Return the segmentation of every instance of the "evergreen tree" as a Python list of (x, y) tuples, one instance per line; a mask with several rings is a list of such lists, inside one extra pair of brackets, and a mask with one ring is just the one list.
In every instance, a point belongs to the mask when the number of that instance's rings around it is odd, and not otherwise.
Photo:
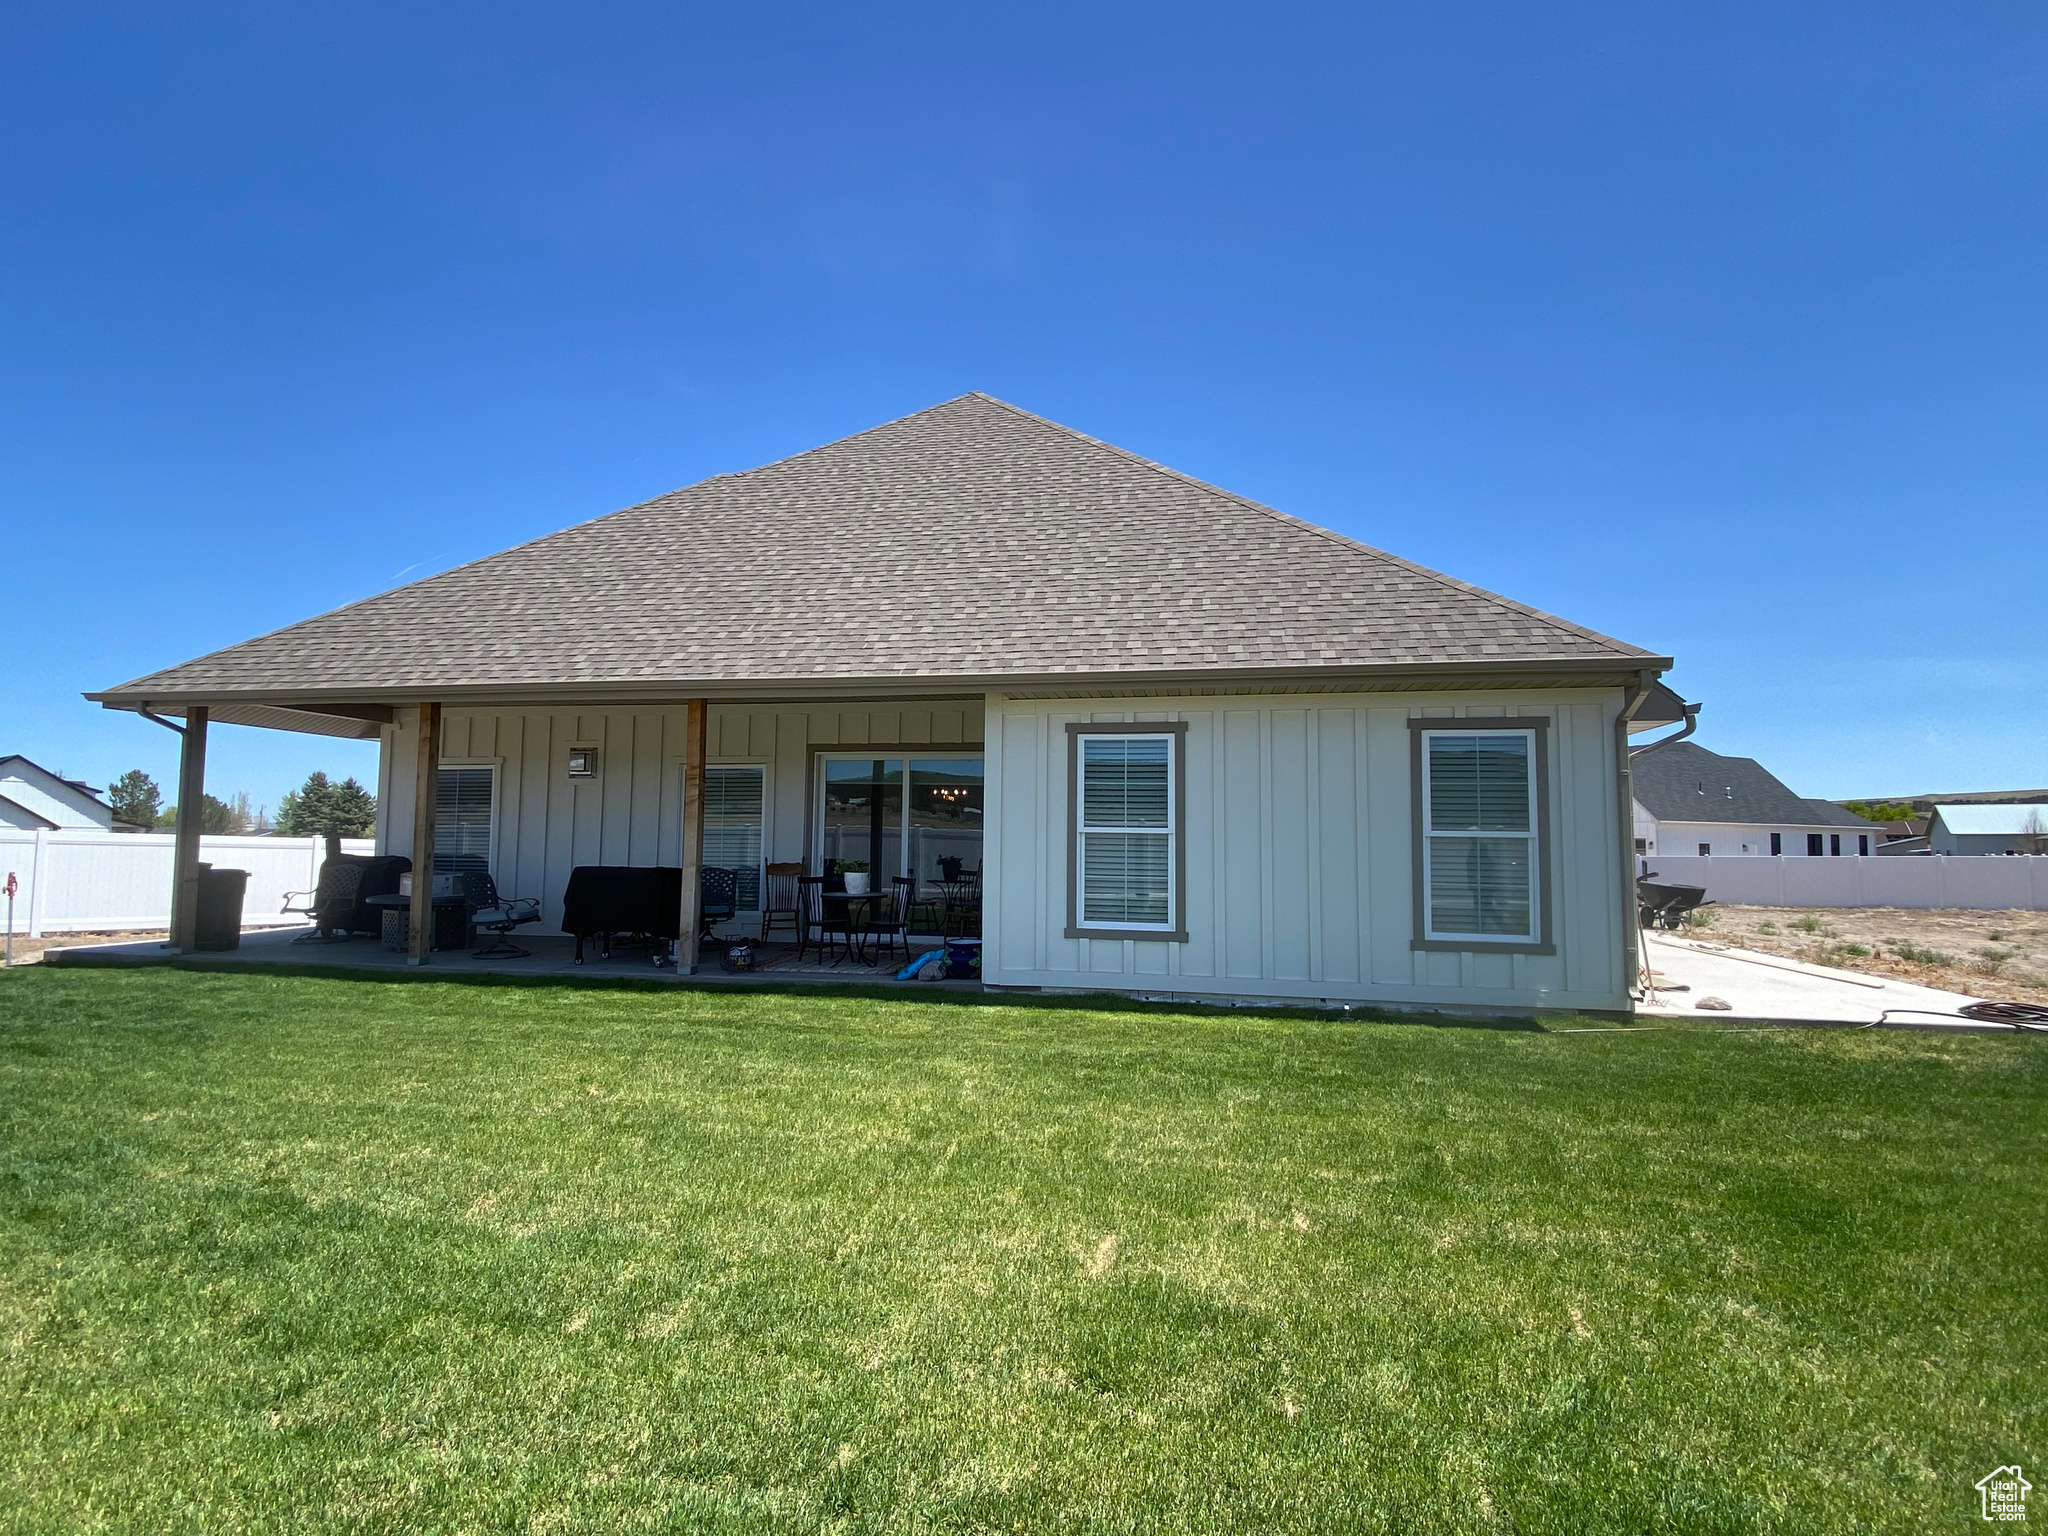
[(352, 777), (334, 785), (323, 772), (314, 770), (299, 790), (287, 793), (279, 803), (275, 824), (278, 835), (293, 837), (321, 836), (362, 837), (373, 833), (377, 801)]
[(131, 769), (115, 780), (108, 793), (115, 819), (137, 826), (146, 831), (156, 828), (162, 813), (161, 793), (158, 785), (140, 769)]
[(375, 835), (376, 799), (351, 776), (333, 789), (329, 812), (330, 824), (328, 829), (339, 836), (360, 838)]

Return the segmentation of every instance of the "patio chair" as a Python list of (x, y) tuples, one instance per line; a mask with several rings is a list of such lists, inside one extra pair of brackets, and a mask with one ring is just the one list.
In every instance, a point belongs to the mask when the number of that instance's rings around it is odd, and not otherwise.
[(859, 929), (863, 938), (886, 940), (886, 948), (876, 951), (877, 961), (884, 955), (893, 956), (900, 940), (905, 959), (909, 957), (909, 918), (917, 882), (910, 877), (891, 876), (891, 890), (887, 903), (871, 903), (868, 908), (869, 916)]
[(803, 873), (802, 862), (769, 863), (765, 869), (765, 884), (761, 922), (761, 941), (766, 944), (778, 919), (787, 920), (796, 932), (800, 943), (803, 915), (799, 903), (798, 879)]
[(280, 913), (309, 916), (314, 930), (291, 940), (294, 944), (315, 942), (326, 943), (346, 941), (351, 935), (350, 930), (360, 894), (365, 872), (361, 864), (337, 858), (325, 861), (320, 870), (314, 892), (286, 892)]
[(533, 898), (501, 899), (490, 874), (483, 871), (465, 871), (458, 874), (457, 882), (470, 922), (476, 928), (496, 934), (492, 943), (474, 952), (474, 958), (514, 958), (530, 956), (530, 951), (511, 942), (510, 935), (518, 926), (541, 921), (540, 902)]
[(712, 937), (712, 931), (717, 923), (730, 920), (736, 915), (737, 901), (738, 870), (706, 865), (700, 871), (700, 940)]
[(975, 938), (980, 936), (982, 899), (981, 872), (978, 866), (975, 871), (964, 873), (961, 880), (947, 887), (943, 937)]
[(851, 936), (846, 927), (844, 903), (829, 905), (825, 899), (825, 888), (828, 877), (803, 875), (797, 878), (799, 914), (799, 944), (797, 955), (799, 961), (814, 944), (821, 954), (837, 949), (839, 945), (832, 937), (836, 932), (850, 946)]

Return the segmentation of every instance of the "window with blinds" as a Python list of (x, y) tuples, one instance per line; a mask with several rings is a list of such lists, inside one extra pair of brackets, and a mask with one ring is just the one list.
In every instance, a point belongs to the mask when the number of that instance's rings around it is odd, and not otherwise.
[(1465, 730), (1424, 733), (1424, 880), (1428, 938), (1536, 941), (1540, 924), (1534, 759), (1535, 735), (1530, 731)]
[(759, 911), (763, 839), (764, 769), (744, 766), (705, 768), (703, 861), (706, 866), (732, 868), (738, 872), (737, 909), (747, 911)]
[(1087, 734), (1079, 736), (1076, 878), (1079, 926), (1173, 930), (1177, 916), (1173, 909), (1175, 845), (1174, 737), (1168, 733), (1124, 736)]
[(435, 873), (489, 870), (490, 865), (495, 773), (493, 766), (441, 766), (437, 782), (434, 863)]

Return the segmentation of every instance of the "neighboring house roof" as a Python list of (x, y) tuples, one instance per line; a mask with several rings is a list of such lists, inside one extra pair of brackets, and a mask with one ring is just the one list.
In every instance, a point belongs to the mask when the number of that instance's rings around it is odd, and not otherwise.
[(1631, 764), (1635, 800), (1660, 821), (1830, 827), (1872, 831), (1878, 826), (1827, 802), (1799, 797), (1753, 759), (1720, 756), (1688, 740), (1648, 750)]
[(1098, 676), (1459, 668), (1631, 676), (1670, 660), (1424, 568), (1203, 483), (979, 393), (971, 394), (786, 460), (700, 483), (90, 697), (109, 703), (480, 696), (555, 685), (640, 687), (927, 679), (978, 688)]
[(2048, 808), (2038, 805), (1962, 804), (1941, 804), (1933, 807), (1930, 820), (1937, 817), (1948, 832), (1957, 835), (2012, 836), (2048, 831)]

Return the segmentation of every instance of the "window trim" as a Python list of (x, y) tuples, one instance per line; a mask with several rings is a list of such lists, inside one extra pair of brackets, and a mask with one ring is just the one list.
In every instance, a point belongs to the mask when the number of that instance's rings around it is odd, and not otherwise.
[[(491, 806), (488, 837), (487, 869), (496, 880), (499, 868), (499, 838), (502, 797), (501, 791), (505, 777), (503, 757), (472, 757), (440, 757), (436, 763), (438, 796), (438, 774), (442, 769), (488, 769), (491, 774)], [(435, 836), (438, 843), (441, 823), (437, 811)]]
[[(1186, 742), (1188, 727), (1187, 721), (1099, 722), (1067, 722), (1066, 938), (1177, 943), (1190, 942), (1186, 924), (1187, 839)], [(1079, 904), (1080, 838), (1080, 742), (1084, 736), (1123, 737), (1166, 734), (1173, 738), (1169, 756), (1171, 824), (1167, 830), (1171, 863), (1169, 923), (1162, 927), (1135, 927), (1083, 923)]]
[[(1409, 948), (1414, 951), (1463, 953), (1554, 954), (1552, 847), (1548, 734), (1551, 722), (1548, 716), (1503, 716), (1499, 717), (1417, 718), (1409, 719), (1412, 853), (1412, 936)], [(1521, 732), (1531, 734), (1534, 778), (1535, 822), (1533, 842), (1537, 864), (1536, 938), (1493, 938), (1482, 935), (1431, 938), (1428, 930), (1425, 808), (1425, 739), (1428, 734), (1460, 731)]]

